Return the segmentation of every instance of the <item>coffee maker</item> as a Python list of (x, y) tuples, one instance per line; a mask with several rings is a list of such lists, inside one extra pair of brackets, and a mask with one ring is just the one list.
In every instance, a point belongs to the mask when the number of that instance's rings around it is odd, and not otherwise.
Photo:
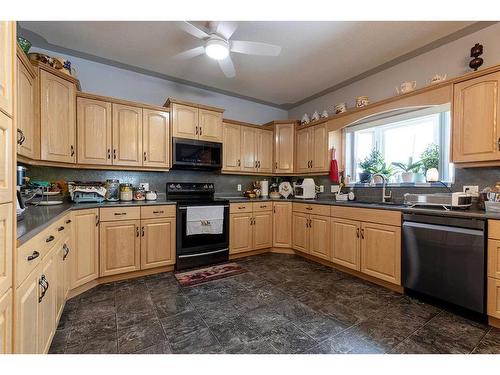
[(24, 188), (26, 184), (26, 172), (27, 168), (18, 165), (16, 172), (16, 193), (17, 197), (16, 204), (16, 213), (17, 221), (24, 219), (24, 213), (26, 209), (26, 206), (22, 197), (21, 188)]

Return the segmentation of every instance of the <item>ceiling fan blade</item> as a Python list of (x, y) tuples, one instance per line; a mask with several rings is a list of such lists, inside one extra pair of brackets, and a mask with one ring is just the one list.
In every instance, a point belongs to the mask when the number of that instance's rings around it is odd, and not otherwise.
[(281, 47), (279, 46), (265, 43), (246, 41), (231, 41), (231, 51), (244, 54), (256, 55), (271, 56), (276, 56), (280, 55), (281, 51)]
[(199, 39), (204, 39), (209, 37), (209, 34), (204, 30), (186, 21), (181, 21), (177, 23), (179, 27), (179, 28)]
[(235, 77), (236, 74), (234, 65), (229, 55), (228, 57), (222, 60), (218, 60), (219, 65), (221, 69), (226, 77), (231, 78)]
[(238, 26), (236, 22), (228, 21), (211, 21), (210, 24), (210, 30), (220, 35), (226, 39), (227, 41), (233, 35), (236, 30)]
[(199, 46), (182, 52), (173, 56), (173, 58), (181, 60), (190, 59), (203, 54), (205, 53), (205, 49), (203, 46)]

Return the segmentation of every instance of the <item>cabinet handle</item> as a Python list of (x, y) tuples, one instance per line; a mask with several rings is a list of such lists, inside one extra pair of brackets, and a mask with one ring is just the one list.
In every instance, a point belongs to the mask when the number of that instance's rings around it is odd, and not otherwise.
[(273, 206), (273, 213), (276, 213), (276, 208), (277, 207)]
[(63, 226), (61, 226), (57, 229), (59, 232), (64, 230), (66, 228)]
[(239, 206), (238, 209), (244, 209), (247, 207), (243, 206)]
[(261, 168), (261, 161), (258, 161), (258, 168)]
[(313, 168), (313, 160), (311, 160), (310, 164), (311, 162), (311, 168)]
[(309, 219), (309, 227), (312, 228), (312, 219)]
[(360, 236), (360, 230), (358, 227), (356, 230), (356, 235), (358, 239)]
[(278, 164), (279, 163), (275, 162), (275, 169), (278, 169)]
[(361, 229), (361, 238), (364, 239), (364, 229)]
[(46, 279), (45, 275), (42, 275), (39, 281), (39, 284), (42, 288), (42, 292), (39, 298), (38, 302), (41, 303), (46, 293), (49, 288), (49, 283)]
[(98, 226), (100, 221), (99, 218), (98, 214), (97, 216), (96, 214), (95, 221), (95, 225)]
[(202, 128), (200, 125), (199, 130), (199, 134), (201, 137), (202, 133)]
[(145, 152), (143, 153), (144, 159), (144, 161), (147, 161), (147, 153)]
[(312, 210), (312, 207), (306, 207), (307, 210)]
[(66, 222), (64, 223), (69, 224), (72, 222), (69, 218), (67, 221), (66, 219)]
[(500, 136), (498, 139), (497, 147), (498, 145), (498, 149), (500, 152)]
[(242, 160), (238, 159), (237, 164), (238, 167), (242, 166), (241, 165), (241, 161)]
[(164, 213), (164, 210), (161, 210), (157, 211), (153, 211), (154, 214), (160, 214)]
[(136, 227), (136, 237), (139, 237), (139, 227)]
[(116, 149), (113, 149), (113, 159), (116, 159), (117, 158), (116, 153)]
[(115, 212), (114, 214), (115, 216), (119, 216), (126, 215), (126, 212)]
[(107, 159), (111, 159), (111, 151), (108, 147), (107, 152)]
[(195, 134), (198, 135), (198, 126), (196, 126), (195, 129)]
[(72, 145), (70, 146), (71, 156), (74, 156), (75, 152), (74, 151), (74, 146)]
[(254, 162), (254, 167), (257, 168), (257, 161)]
[(65, 245), (64, 243), (63, 248), (65, 251), (63, 255), (63, 261), (65, 261), (70, 251), (69, 247), (68, 247), (66, 243)]
[(32, 254), (27, 257), (27, 261), (31, 261), (39, 257), (40, 253), (37, 251), (33, 251)]
[(266, 205), (262, 205), (259, 207), (263, 209), (267, 207)]
[(46, 242), (48, 243), (54, 240), (56, 238), (52, 235), (50, 235), (50, 236), (46, 238)]
[(144, 225), (141, 229), (141, 236), (144, 237), (145, 232), (144, 227)]
[(24, 143), (25, 139), (26, 139), (24, 134), (22, 130), (21, 129), (17, 129), (18, 136), (17, 139), (17, 143), (18, 145), (22, 145)]

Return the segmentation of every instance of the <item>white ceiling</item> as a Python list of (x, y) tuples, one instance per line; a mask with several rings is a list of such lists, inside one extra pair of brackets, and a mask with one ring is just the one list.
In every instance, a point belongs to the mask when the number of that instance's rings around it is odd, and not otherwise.
[(472, 22), (352, 22), (239, 22), (232, 39), (265, 42), (282, 46), (281, 56), (275, 57), (252, 56), (233, 53), (232, 57), (237, 73), (235, 78), (226, 78), (215, 61), (204, 55), (180, 62), (172, 58), (177, 53), (201, 45), (201, 41), (181, 30), (175, 22), (162, 21), (154, 22), (20, 22), (21, 27), (41, 36), (53, 49), (57, 46), (144, 69), (169, 76), (279, 105), (294, 103), (379, 66), (398, 57), (411, 52), (472, 24)]

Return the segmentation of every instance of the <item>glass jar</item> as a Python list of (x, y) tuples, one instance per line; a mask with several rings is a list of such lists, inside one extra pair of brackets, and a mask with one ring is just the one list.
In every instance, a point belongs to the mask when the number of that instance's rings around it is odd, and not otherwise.
[(132, 201), (133, 197), (132, 186), (132, 184), (128, 183), (123, 183), (121, 184), (120, 185), (120, 200), (125, 201)]
[(133, 200), (140, 201), (146, 200), (145, 199), (145, 189), (142, 187), (135, 187), (133, 190)]
[(105, 183), (106, 192), (105, 197), (107, 201), (118, 201), (120, 198), (120, 185), (119, 180), (113, 179), (107, 179)]

